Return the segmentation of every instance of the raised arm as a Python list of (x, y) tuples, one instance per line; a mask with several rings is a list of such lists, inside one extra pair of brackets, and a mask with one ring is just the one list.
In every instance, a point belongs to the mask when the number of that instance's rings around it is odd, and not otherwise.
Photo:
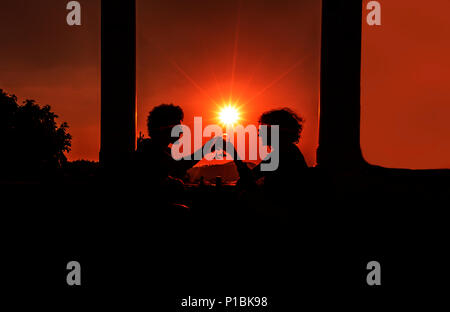
[(178, 176), (183, 176), (187, 170), (188, 170), (197, 164), (200, 160), (201, 159), (196, 159), (195, 155), (199, 155), (199, 154), (204, 156), (203, 153), (204, 147), (209, 144), (214, 147), (212, 148), (213, 152), (215, 149), (215, 145), (214, 143), (221, 137), (217, 137), (213, 138), (207, 142), (200, 148), (196, 151), (190, 155), (189, 159), (173, 160), (173, 168), (174, 173)]
[(241, 182), (249, 183), (253, 184), (260, 178), (263, 176), (259, 165), (252, 169), (250, 169), (240, 156), (237, 152), (233, 144), (228, 141), (224, 141), (224, 145), (226, 148), (227, 152), (233, 156), (233, 160), (237, 168)]

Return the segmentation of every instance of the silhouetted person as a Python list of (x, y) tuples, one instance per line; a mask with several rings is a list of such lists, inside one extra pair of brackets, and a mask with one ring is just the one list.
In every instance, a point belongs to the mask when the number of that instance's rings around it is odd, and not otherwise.
[(259, 165), (250, 170), (245, 163), (235, 157), (234, 161), (239, 171), (240, 179), (237, 184), (246, 191), (256, 191), (261, 201), (259, 206), (269, 208), (269, 214), (285, 214), (295, 203), (299, 202), (298, 194), (302, 191), (301, 186), (305, 181), (307, 165), (303, 155), (296, 144), (299, 142), (303, 128), (303, 119), (294, 112), (287, 108), (283, 108), (266, 112), (262, 114), (259, 120), (259, 124), (267, 126), (270, 134), (270, 127), (275, 125), (279, 126), (279, 140), (278, 151), (275, 151), (276, 145), (271, 144), (271, 135), (268, 135), (265, 144), (271, 147), (272, 152), (278, 152), (279, 156), (279, 164), (277, 169), (273, 171), (261, 171), (261, 164), (270, 162), (268, 158), (263, 160)]
[(191, 155), (190, 160), (176, 160), (172, 157), (170, 145), (176, 142), (179, 138), (171, 135), (173, 127), (180, 125), (184, 117), (183, 110), (178, 106), (171, 104), (163, 104), (154, 108), (149, 114), (147, 120), (149, 139), (141, 139), (135, 154), (135, 170), (140, 181), (151, 187), (159, 198), (173, 202), (177, 200), (183, 190), (183, 183), (181, 179), (185, 175), (187, 170), (193, 167), (199, 160), (194, 160), (194, 154)]

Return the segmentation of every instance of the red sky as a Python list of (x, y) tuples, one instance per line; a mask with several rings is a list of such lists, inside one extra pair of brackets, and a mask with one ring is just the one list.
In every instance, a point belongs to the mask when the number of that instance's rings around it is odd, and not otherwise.
[(364, 157), (371, 163), (392, 167), (415, 168), (450, 168), (450, 21), (446, 12), (450, 12), (450, 1), (445, 0), (422, 1), (418, 0), (379, 1), (382, 5), (382, 27), (370, 27), (363, 23), (362, 113), (361, 143)]
[(285, 107), (292, 108), (306, 119), (304, 135), (300, 145), (309, 163), (314, 165), (317, 140), (318, 122), (320, 35), (321, 4), (318, 0), (298, 1), (269, 1), (249, 0), (240, 2), (235, 0), (196, 1), (147, 1), (139, 0), (138, 9), (138, 130), (146, 132), (145, 118), (151, 108), (162, 103), (172, 103), (182, 106), (185, 112), (185, 124), (192, 126), (194, 116), (202, 116), (205, 124), (216, 123), (217, 101), (220, 105), (223, 99), (239, 100), (243, 112), (244, 124), (256, 123), (261, 113), (270, 109)]
[(1, 0), (0, 19), (0, 87), (7, 92), (16, 94), (21, 101), (27, 98), (35, 99), (41, 105), (49, 104), (62, 121), (68, 121), (72, 137), (72, 151), (68, 155), (68, 159), (98, 159), (100, 126), (100, 1), (82, 0), (82, 27), (69, 27), (66, 22), (66, 5), (69, 1), (57, 0)]
[[(320, 32), (320, 0), (265, 1), (244, 0), (240, 9), (237, 0), (148, 1), (138, 0), (138, 130), (145, 132), (145, 117), (152, 107), (166, 101), (181, 105), (185, 111), (185, 123), (191, 124), (194, 116), (202, 116), (206, 123), (214, 122), (216, 108), (212, 101), (239, 95), (246, 123), (254, 123), (264, 110), (288, 106), (305, 117), (306, 121), (301, 147), (309, 164), (314, 164), (318, 127)], [(369, 162), (391, 167), (424, 168), (450, 167), (450, 104), (450, 93), (447, 86), (450, 72), (450, 40), (450, 23), (446, 15), (450, 8), (447, 0), (434, 0), (433, 5), (417, 0), (382, 1), (382, 26), (370, 28), (363, 22), (362, 117), (361, 142), (364, 155)], [(60, 117), (60, 121), (68, 121), (73, 139), (73, 147), (68, 159), (98, 159), (100, 124), (100, 0), (82, 0), (82, 27), (66, 26), (66, 1), (1, 0), (0, 21), (0, 34), (2, 41), (0, 52), (0, 88), (17, 95), (19, 99), (32, 98), (43, 104), (49, 104)]]

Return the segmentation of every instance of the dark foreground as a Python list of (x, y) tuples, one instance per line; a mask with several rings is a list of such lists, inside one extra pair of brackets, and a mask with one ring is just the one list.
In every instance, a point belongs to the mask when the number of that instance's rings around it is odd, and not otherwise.
[[(362, 311), (376, 305), (398, 307), (423, 304), (427, 308), (445, 298), (449, 258), (447, 254), (449, 233), (447, 212), (450, 201), (449, 173), (445, 171), (409, 171), (371, 168), (363, 172), (331, 172), (311, 168), (307, 192), (300, 188), (290, 202), (291, 208), (288, 215), (277, 217), (258, 214), (247, 202), (239, 201), (234, 187), (188, 188), (181, 201), (191, 207), (190, 213), (172, 213), (167, 203), (159, 201), (157, 192), (117, 177), (97, 173), (93, 176), (63, 177), (29, 181), (1, 182), (2, 208), (2, 280), (7, 286), (7, 293), (22, 294), (16, 305), (35, 303), (56, 304), (55, 298), (64, 300), (56, 306), (62, 310), (70, 306), (101, 308), (118, 307), (132, 311), (141, 306), (157, 311), (204, 311), (180, 309), (180, 299), (189, 297), (208, 298), (228, 296), (268, 296), (271, 310), (245, 309), (225, 310), (220, 306), (213, 311), (291, 311), (303, 309), (308, 302), (319, 310), (325, 307), (355, 307)], [(379, 261), (382, 267), (382, 286), (369, 287), (366, 283), (367, 263), (373, 260)], [(67, 262), (78, 260), (82, 267), (82, 285), (74, 288), (66, 284)], [(427, 296), (430, 291), (434, 300)]]

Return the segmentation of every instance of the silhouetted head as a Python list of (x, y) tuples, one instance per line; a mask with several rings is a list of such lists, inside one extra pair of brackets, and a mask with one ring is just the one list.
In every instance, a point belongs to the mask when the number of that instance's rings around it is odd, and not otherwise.
[(180, 106), (178, 106), (171, 104), (161, 104), (161, 105), (154, 107), (150, 112), (147, 119), (147, 124), (149, 136), (154, 140), (167, 145), (176, 141), (178, 138), (172, 138), (171, 135), (172, 128), (175, 126), (180, 125), (184, 117), (184, 113)]
[(303, 129), (303, 125), (304, 119), (288, 108), (283, 108), (265, 112), (260, 116), (259, 123), (262, 125), (272, 126), (273, 125), (278, 125), (280, 133), (280, 143), (284, 144), (289, 143), (297, 143), (301, 137), (301, 133)]

